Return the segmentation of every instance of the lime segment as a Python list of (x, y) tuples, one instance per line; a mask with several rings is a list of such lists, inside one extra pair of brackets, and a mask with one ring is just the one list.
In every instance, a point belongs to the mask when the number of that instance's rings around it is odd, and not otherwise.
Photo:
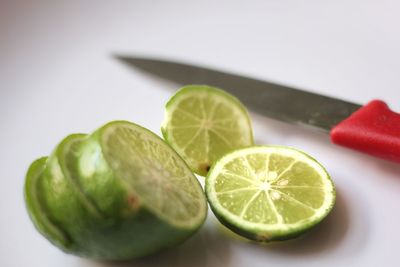
[(314, 226), (328, 214), (334, 205), (335, 197), (335, 191), (332, 181), (323, 167), (311, 157), (300, 151), (288, 147), (268, 146), (256, 146), (235, 151), (222, 157), (213, 167), (206, 179), (206, 193), (212, 209), (217, 217), (226, 225), (234, 231), (252, 239), (266, 241), (278, 239), (287, 239), (298, 235)]
[(253, 135), (249, 116), (244, 106), (234, 97), (219, 89), (207, 86), (195, 85), (190, 85), (182, 88), (170, 99), (166, 106), (165, 117), (162, 127), (162, 132), (164, 137), (167, 141), (183, 158), (188, 164), (193, 171), (201, 175), (206, 175), (212, 164), (219, 158), (231, 150), (253, 145)]

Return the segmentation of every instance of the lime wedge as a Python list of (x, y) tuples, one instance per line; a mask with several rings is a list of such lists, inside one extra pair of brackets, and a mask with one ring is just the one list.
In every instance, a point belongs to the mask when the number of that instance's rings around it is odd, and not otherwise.
[(334, 186), (326, 170), (314, 159), (303, 152), (289, 147), (271, 146), (256, 146), (234, 151), (226, 155), (216, 162), (208, 174), (205, 185), (207, 198), (214, 213), (221, 222), (236, 233), (253, 240), (261, 241), (284, 240), (298, 236), (318, 223), (329, 213), (335, 203), (335, 191)]
[(177, 151), (188, 164), (191, 169), (198, 174), (205, 176), (213, 163), (219, 158), (231, 150), (253, 145), (253, 137), (251, 124), (247, 110), (236, 98), (222, 90), (208, 86), (198, 85), (190, 85), (182, 88), (170, 99), (166, 106), (164, 122), (161, 129), (164, 137), (169, 144)]
[(103, 126), (90, 135), (74, 134), (67, 137), (58, 145), (48, 159), (42, 159), (33, 163), (26, 178), (25, 197), (28, 209), (33, 222), (40, 232), (53, 243), (65, 251), (76, 255), (100, 259), (117, 260), (125, 260), (145, 256), (175, 245), (183, 241), (193, 234), (204, 222), (207, 212), (206, 198), (199, 182), (179, 155), (159, 137), (148, 130), (130, 122), (116, 121)]

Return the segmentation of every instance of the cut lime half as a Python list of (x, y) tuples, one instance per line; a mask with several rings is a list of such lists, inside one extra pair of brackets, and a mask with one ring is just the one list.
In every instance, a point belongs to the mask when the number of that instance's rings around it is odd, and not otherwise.
[(335, 197), (335, 191), (334, 186), (326, 170), (314, 159), (303, 152), (289, 147), (273, 146), (256, 146), (235, 151), (226, 155), (217, 161), (207, 176), (205, 185), (207, 198), (214, 213), (222, 223), (235, 232), (245, 237), (259, 241), (283, 240), (295, 237), (316, 225), (328, 214), (334, 205)]
[(188, 164), (191, 169), (198, 174), (205, 176), (213, 163), (219, 158), (231, 150), (242, 148), (253, 144), (253, 137), (250, 119), (246, 108), (241, 104), (239, 100), (222, 90), (212, 87), (201, 85), (191, 85), (182, 88), (170, 99), (166, 106), (164, 121), (162, 127), (162, 132), (165, 139), (182, 157)]

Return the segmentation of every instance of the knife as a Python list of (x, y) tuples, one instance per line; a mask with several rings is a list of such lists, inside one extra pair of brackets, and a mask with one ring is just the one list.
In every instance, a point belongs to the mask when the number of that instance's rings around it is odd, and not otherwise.
[(127, 65), (181, 85), (194, 84), (205, 84), (221, 88), (234, 95), (253, 111), (272, 118), (321, 130), (329, 134), (331, 141), (335, 144), (354, 149), (367, 154), (400, 163), (400, 114), (391, 111), (386, 103), (381, 100), (373, 100), (365, 105), (361, 105), (326, 96), (281, 85), (238, 75), (200, 66), (154, 58), (121, 56), (115, 57)]

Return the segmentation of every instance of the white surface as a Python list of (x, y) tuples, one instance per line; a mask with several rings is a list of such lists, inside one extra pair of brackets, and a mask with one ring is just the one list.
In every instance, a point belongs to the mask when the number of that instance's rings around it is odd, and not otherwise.
[(33, 159), (48, 154), (61, 138), (71, 132), (90, 132), (107, 121), (115, 119), (127, 119), (138, 123), (158, 133), (163, 116), (163, 106), (171, 93), (171, 85), (130, 70), (113, 60), (111, 53), (118, 52), (158, 55), (196, 62), (276, 81), (361, 103), (376, 97), (386, 100), (394, 110), (400, 111), (400, 30), (399, 1), (391, 1), (254, 1), (160, 1), (102, 1), (8, 1), (0, 0), (0, 220), (0, 266), (78, 266), (82, 267), (117, 266), (336, 266), (398, 266), (398, 254), (400, 216), (397, 205), (400, 199), (400, 166), (331, 145), (327, 136), (274, 121), (252, 114), (256, 138), (259, 143), (270, 143), (294, 146), (303, 149), (319, 159), (331, 173), (338, 190), (338, 201), (333, 213), (322, 225), (301, 239), (263, 247), (238, 241), (226, 236), (218, 231), (218, 223), (210, 212), (208, 224), (194, 237), (180, 247), (147, 259), (120, 265), (91, 261), (64, 254), (52, 246), (34, 230), (25, 210), (22, 193), (25, 171)]

